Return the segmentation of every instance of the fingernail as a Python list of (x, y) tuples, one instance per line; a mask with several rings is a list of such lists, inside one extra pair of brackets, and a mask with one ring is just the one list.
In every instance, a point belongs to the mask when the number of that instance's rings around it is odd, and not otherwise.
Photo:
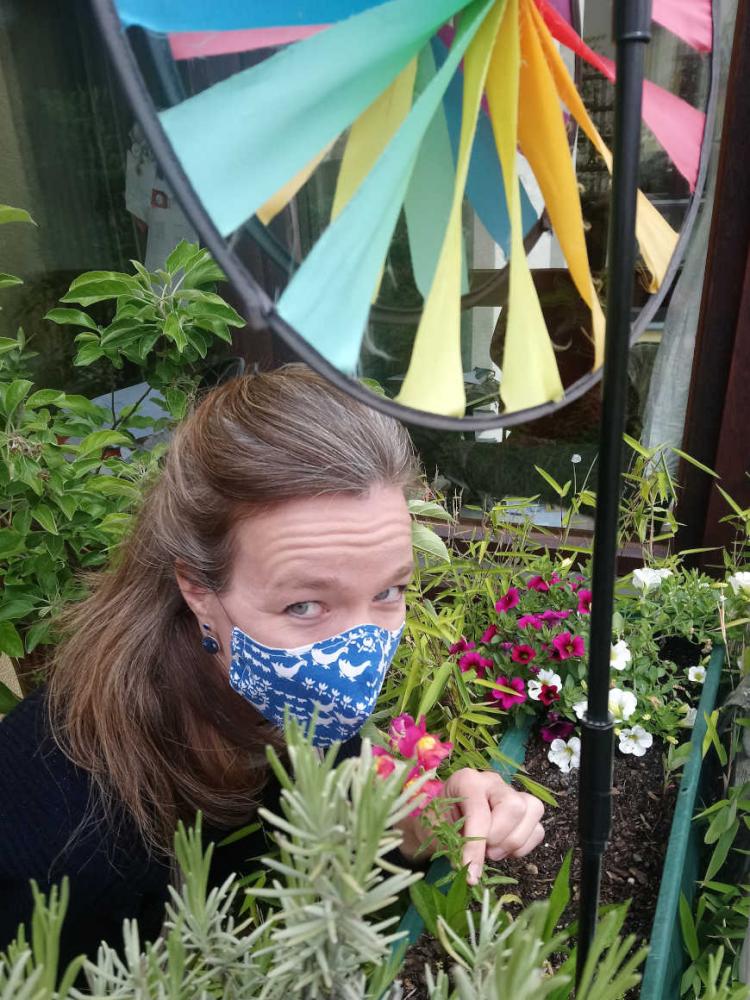
[(481, 866), (475, 863), (471, 863), (469, 867), (469, 876), (468, 880), (472, 885), (477, 884), (481, 876), (482, 869)]

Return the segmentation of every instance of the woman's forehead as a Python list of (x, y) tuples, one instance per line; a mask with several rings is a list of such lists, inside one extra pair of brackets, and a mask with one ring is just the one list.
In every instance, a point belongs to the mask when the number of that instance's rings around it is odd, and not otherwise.
[(237, 569), (241, 573), (243, 564), (249, 570), (262, 571), (269, 584), (274, 577), (285, 578), (302, 573), (322, 578), (345, 575), (354, 568), (366, 569), (369, 564), (392, 572), (411, 564), (411, 520), (401, 491), (392, 487), (377, 487), (364, 496), (339, 494), (282, 503), (242, 522), (236, 529), (236, 553), (241, 562)]

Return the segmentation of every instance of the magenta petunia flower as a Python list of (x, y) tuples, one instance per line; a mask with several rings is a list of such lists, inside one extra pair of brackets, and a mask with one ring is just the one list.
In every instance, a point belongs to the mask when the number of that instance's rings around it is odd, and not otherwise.
[(569, 610), (562, 610), (548, 609), (536, 615), (542, 622), (551, 622), (565, 620), (572, 612)]
[(543, 621), (537, 616), (533, 614), (527, 614), (520, 617), (517, 622), (519, 628), (524, 628), (531, 627), (537, 630), (541, 629), (543, 626)]
[(539, 695), (539, 701), (544, 705), (549, 706), (560, 699), (560, 695), (556, 685), (549, 685), (543, 683)]
[(560, 739), (567, 740), (570, 735), (574, 732), (575, 727), (573, 723), (560, 717), (559, 713), (554, 711), (550, 711), (540, 729), (540, 737), (545, 742), (550, 743), (555, 739)]
[(526, 664), (536, 657), (536, 651), (530, 645), (524, 644), (518, 644), (513, 647), (511, 654), (511, 658), (515, 663)]
[(520, 601), (520, 595), (518, 589), (514, 587), (510, 587), (506, 593), (496, 602), (495, 607), (496, 611), (500, 613), (505, 613), (517, 607)]
[(491, 693), (492, 697), (499, 701), (504, 709), (509, 709), (516, 705), (521, 704), (527, 700), (524, 681), (518, 677), (510, 679), (506, 677), (499, 677), (497, 680), (498, 684), (505, 688), (509, 688), (516, 692), (515, 694), (494, 687)]
[(482, 635), (480, 641), (481, 644), (489, 644), (494, 637), (498, 632), (498, 628), (495, 624), (490, 624), (487, 628)]
[(472, 641), (468, 641), (463, 635), (460, 640), (450, 646), (449, 651), (450, 655), (461, 653), (474, 649), (476, 644)]
[(550, 587), (548, 583), (541, 576), (537, 575), (530, 579), (527, 584), (527, 589), (541, 592), (545, 592), (549, 591)]
[(465, 672), (471, 669), (475, 669), (478, 677), (483, 678), (486, 670), (493, 665), (492, 659), (481, 656), (479, 653), (471, 651), (464, 654), (458, 661), (461, 671)]
[(582, 588), (577, 591), (578, 605), (576, 610), (580, 613), (590, 613), (591, 611), (592, 591)]
[(564, 660), (570, 658), (581, 658), (585, 653), (585, 646), (583, 638), (579, 636), (573, 636), (568, 630), (558, 635), (553, 638), (553, 645), (558, 656), (555, 656), (551, 653), (552, 658)]
[(552, 572), (550, 579), (550, 586), (556, 585), (562, 583), (562, 579), (557, 572)]

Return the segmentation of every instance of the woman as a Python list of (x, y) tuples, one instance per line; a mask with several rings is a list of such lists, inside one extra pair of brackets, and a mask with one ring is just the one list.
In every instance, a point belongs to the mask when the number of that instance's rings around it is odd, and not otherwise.
[[(371, 712), (405, 620), (404, 594), (412, 571), (411, 525), (404, 494), (418, 482), (409, 437), (397, 423), (352, 400), (301, 365), (234, 380), (208, 394), (175, 434), (163, 473), (150, 492), (111, 570), (97, 577), (90, 596), (68, 612), (46, 689), (24, 700), (0, 725), (0, 948), (31, 915), (31, 877), (45, 890), (68, 874), (72, 894), (62, 942), (63, 961), (78, 952), (94, 953), (101, 938), (118, 944), (124, 917), (138, 918), (144, 939), (158, 935), (170, 876), (170, 851), (176, 822), (203, 811), (207, 836), (217, 841), (252, 820), (260, 803), (273, 805), (279, 792), (266, 767), (265, 744), (282, 745), (281, 721), (285, 703), (303, 720), (319, 705), (318, 742), (353, 738)], [(446, 794), (460, 798), (466, 837), (465, 860), (475, 881), (485, 860), (526, 854), (542, 840), (541, 805), (535, 798), (511, 789), (497, 775), (464, 769), (449, 777)], [(266, 847), (261, 834), (217, 849), (211, 878), (218, 882)], [(404, 823), (403, 854), (413, 858), (427, 834), (417, 819)]]

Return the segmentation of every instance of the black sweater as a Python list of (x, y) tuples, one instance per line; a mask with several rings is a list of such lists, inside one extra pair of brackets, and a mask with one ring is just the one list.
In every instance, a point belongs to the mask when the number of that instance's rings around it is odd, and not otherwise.
[[(148, 851), (133, 827), (125, 820), (115, 825), (98, 815), (88, 819), (82, 831), (79, 825), (89, 814), (90, 781), (87, 772), (75, 767), (58, 748), (48, 733), (44, 695), (40, 691), (24, 699), (0, 724), (0, 952), (15, 937), (19, 923), (28, 923), (33, 909), (30, 879), (34, 879), (45, 894), (67, 874), (70, 884), (70, 899), (61, 942), (61, 969), (76, 955), (84, 953), (93, 958), (102, 939), (119, 948), (122, 942), (122, 925), (124, 918), (137, 918), (143, 941), (155, 939), (160, 932), (170, 876), (169, 865)], [(220, 884), (229, 874), (254, 867), (247, 863), (269, 849), (263, 830), (213, 851), (211, 885)], [(272, 776), (262, 798), (267, 806), (275, 810), (280, 790)], [(204, 830), (204, 840), (217, 842), (232, 831)], [(359, 752), (359, 738), (344, 745), (340, 756), (351, 756)]]

